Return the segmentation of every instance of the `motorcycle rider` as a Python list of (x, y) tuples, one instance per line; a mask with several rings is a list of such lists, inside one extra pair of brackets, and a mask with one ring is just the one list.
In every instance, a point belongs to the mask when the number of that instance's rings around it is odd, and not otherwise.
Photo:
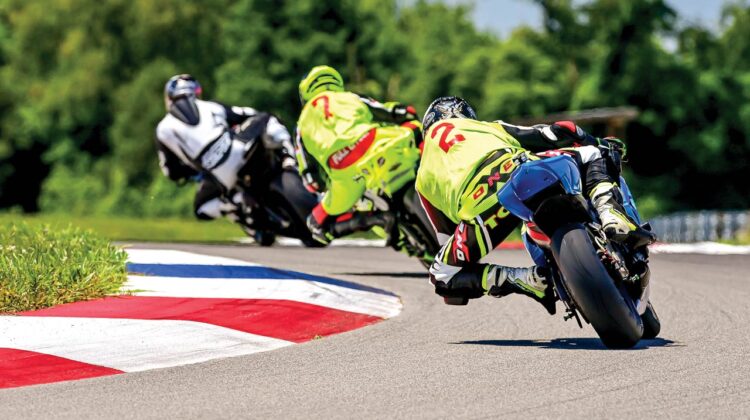
[(569, 120), (531, 127), (520, 127), (500, 121), (488, 122), (478, 121), (475, 111), (466, 101), (457, 97), (440, 97), (430, 105), (423, 118), (425, 140), (421, 163), (417, 176), (416, 187), (426, 211), (432, 222), (442, 246), (430, 269), (430, 279), (437, 294), (445, 298), (447, 303), (462, 304), (487, 294), (498, 298), (512, 293), (524, 294), (540, 302), (552, 314), (555, 297), (547, 293), (546, 271), (542, 265), (520, 268), (478, 263), (480, 259), (501, 243), (522, 222), (498, 203), (497, 192), (523, 161), (540, 159), (529, 152), (547, 151), (546, 156), (569, 154), (577, 161), (585, 182), (585, 189), (600, 216), (605, 233), (614, 240), (627, 240), (633, 234), (650, 241), (650, 234), (630, 220), (622, 205), (622, 197), (616, 181), (619, 177), (619, 162), (612, 150), (624, 151), (624, 144), (616, 139), (596, 139)]
[(290, 133), (276, 117), (249, 107), (229, 106), (217, 102), (201, 100), (202, 87), (194, 77), (188, 74), (178, 74), (169, 79), (165, 85), (164, 98), (167, 113), (156, 128), (156, 143), (160, 166), (163, 174), (173, 181), (182, 182), (191, 178), (202, 178), (194, 200), (194, 213), (198, 219), (209, 220), (224, 216), (241, 224), (248, 233), (260, 234), (246, 229), (253, 221), (248, 207), (243, 204), (242, 195), (235, 190), (247, 158), (246, 142), (257, 136), (258, 126), (262, 129), (260, 136), (266, 149), (274, 152), (283, 168), (296, 171), (296, 163)]
[(419, 156), (417, 145), (421, 142), (421, 125), (413, 107), (394, 102), (386, 103), (345, 91), (340, 73), (330, 66), (315, 66), (299, 83), (299, 94), (303, 107), (298, 122), (296, 142), (300, 172), (311, 189), (325, 191), (324, 197), (306, 221), (314, 237), (323, 243), (358, 230), (367, 230), (375, 226), (383, 227), (390, 238), (393, 222), (392, 216), (384, 212), (350, 212), (355, 203), (362, 198), (367, 190), (383, 191), (390, 196), (413, 181)]

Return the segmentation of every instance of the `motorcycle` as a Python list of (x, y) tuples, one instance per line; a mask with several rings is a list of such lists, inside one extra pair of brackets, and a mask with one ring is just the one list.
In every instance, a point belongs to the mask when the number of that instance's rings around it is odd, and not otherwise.
[(416, 257), (424, 267), (428, 270), (440, 248), (436, 235), (430, 221), (421, 204), (413, 182), (406, 186), (390, 196), (382, 193), (376, 194), (369, 189), (357, 207), (361, 210), (374, 210), (390, 213), (394, 219), (394, 229), (389, 233), (383, 232), (382, 229), (375, 228), (376, 233), (387, 238), (391, 247), (398, 251), (402, 251), (412, 257)]
[[(563, 302), (566, 311), (565, 320), (574, 318), (582, 329), (581, 318), (592, 326), (606, 346), (610, 348), (631, 348), (641, 339), (655, 338), (661, 329), (660, 321), (650, 300), (650, 275), (647, 245), (651, 237), (631, 238), (625, 244), (609, 240), (604, 233), (596, 211), (590, 201), (584, 197), (579, 169), (572, 157), (563, 155), (540, 160), (531, 160), (525, 155), (520, 155), (517, 162), (520, 166), (511, 176), (509, 180), (497, 193), (500, 203), (511, 213), (524, 221), (526, 234), (522, 236), (530, 255), (537, 265), (549, 267), (552, 281), (547, 284), (547, 294), (553, 294)], [(625, 180), (620, 177), (620, 188), (624, 198), (624, 206), (629, 216), (645, 230), (652, 230), (648, 224), (642, 224), (632, 196)]]
[[(387, 240), (387, 244), (396, 250), (405, 252), (409, 256), (416, 257), (425, 268), (429, 268), (433, 261), (434, 256), (440, 249), (436, 234), (416, 192), (413, 179), (417, 170), (419, 152), (415, 149), (404, 153), (413, 153), (414, 167), (404, 167), (400, 162), (392, 166), (384, 156), (375, 165), (368, 170), (377, 171), (383, 174), (377, 179), (400, 179), (396, 184), (395, 191), (391, 190), (390, 183), (367, 185), (365, 194), (353, 208), (353, 212), (368, 212), (373, 211), (387, 213), (393, 220), (393, 227), (390, 232), (386, 232), (380, 227), (371, 228), (377, 235)], [(311, 157), (303, 146), (299, 130), (295, 138), (295, 149), (305, 184), (309, 191), (322, 191), (329, 182), (328, 176), (313, 157)], [(356, 227), (338, 223), (333, 227), (335, 236), (340, 237), (362, 230), (362, 226)], [(391, 125), (384, 122), (383, 127)]]
[(259, 114), (241, 128), (233, 130), (233, 137), (245, 143), (244, 156), (246, 162), (239, 172), (236, 191), (229, 192), (229, 196), (241, 194), (241, 213), (250, 217), (240, 217), (243, 228), (260, 246), (272, 246), (278, 235), (299, 239), (306, 247), (323, 247), (321, 243), (313, 239), (306, 225), (306, 218), (319, 201), (318, 195), (308, 191), (305, 187), (300, 176), (295, 168), (283, 168), (280, 153), (274, 150), (269, 150), (262, 138), (268, 114)]

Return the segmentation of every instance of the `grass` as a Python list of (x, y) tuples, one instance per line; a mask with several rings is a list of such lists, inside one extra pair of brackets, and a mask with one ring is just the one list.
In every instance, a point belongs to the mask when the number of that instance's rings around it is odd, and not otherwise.
[(719, 242), (731, 245), (750, 245), (750, 229), (746, 230), (738, 233), (736, 238), (728, 240), (720, 240)]
[(64, 303), (97, 298), (110, 294), (117, 293), (126, 279), (126, 253), (99, 235), (70, 226), (59, 228), (16, 221), (10, 222), (0, 222), (0, 313), (15, 312), (42, 308)]
[(189, 242), (220, 243), (233, 242), (245, 235), (241, 229), (227, 220), (203, 221), (175, 218), (141, 218), (106, 216), (72, 216), (61, 214), (48, 214), (30, 215), (11, 213), (0, 213), (0, 225), (22, 221), (34, 227), (46, 225), (56, 229), (66, 227), (70, 225), (86, 230), (90, 230), (109, 240), (116, 241), (178, 242)]
[[(114, 216), (73, 216), (62, 214), (37, 214), (31, 215), (16, 213), (0, 213), (0, 227), (4, 224), (23, 221), (32, 226), (40, 226), (47, 225), (53, 228), (63, 228), (70, 225), (86, 230), (90, 230), (112, 241), (127, 242), (156, 242), (233, 243), (246, 236), (239, 226), (225, 219), (213, 221), (200, 221), (191, 219), (175, 218), (141, 218)], [(372, 231), (355, 233), (347, 238), (368, 239), (380, 239)], [(516, 229), (505, 241), (520, 241), (520, 230)]]

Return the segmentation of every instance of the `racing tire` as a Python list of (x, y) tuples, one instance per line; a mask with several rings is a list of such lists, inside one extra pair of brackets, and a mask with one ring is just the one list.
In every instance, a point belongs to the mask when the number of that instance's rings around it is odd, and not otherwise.
[(644, 325), (633, 303), (624, 298), (597, 254), (586, 229), (582, 224), (569, 224), (558, 229), (552, 237), (552, 251), (568, 291), (577, 308), (591, 324), (607, 348), (632, 348), (641, 338), (644, 331)]
[(276, 236), (273, 232), (260, 230), (255, 232), (254, 238), (255, 242), (259, 245), (263, 247), (268, 247), (272, 246), (275, 242)]
[(642, 339), (652, 339), (657, 337), (660, 332), (661, 327), (660, 320), (658, 316), (655, 311), (651, 302), (649, 302), (646, 309), (644, 313), (641, 317), (643, 322), (644, 330)]
[(314, 248), (324, 247), (327, 245), (313, 239), (312, 235), (308, 229), (306, 223), (306, 218), (317, 204), (318, 200), (316, 195), (307, 191), (300, 177), (296, 172), (286, 171), (282, 171), (272, 183), (269, 194), (268, 200), (276, 210), (281, 212), (291, 223), (289, 227), (276, 233), (294, 238), (300, 239), (305, 247)]
[[(418, 258), (423, 267), (429, 270), (433, 262), (434, 257), (440, 249), (440, 245), (437, 239), (436, 234), (413, 186), (405, 192), (403, 199), (404, 207), (414, 220), (406, 230), (413, 232), (413, 234), (409, 234), (412, 240), (424, 247), (428, 255)], [(396, 223), (403, 224), (400, 220)]]

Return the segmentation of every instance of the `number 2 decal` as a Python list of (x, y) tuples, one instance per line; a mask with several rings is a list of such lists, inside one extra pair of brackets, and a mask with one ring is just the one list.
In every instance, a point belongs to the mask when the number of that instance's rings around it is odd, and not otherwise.
[(444, 122), (436, 126), (432, 131), (431, 138), (435, 138), (438, 133), (438, 131), (443, 130), (439, 143), (439, 145), (442, 150), (447, 153), (452, 146), (459, 142), (463, 142), (465, 139), (464, 135), (458, 134), (449, 140), (448, 141), (448, 137), (453, 129), (454, 129), (454, 125), (448, 122)]
[(312, 101), (312, 103), (313, 107), (317, 107), (318, 102), (321, 101), (323, 102), (323, 108), (325, 119), (328, 119), (333, 116), (330, 112), (329, 109), (329, 99), (327, 95), (326, 95), (319, 97)]

